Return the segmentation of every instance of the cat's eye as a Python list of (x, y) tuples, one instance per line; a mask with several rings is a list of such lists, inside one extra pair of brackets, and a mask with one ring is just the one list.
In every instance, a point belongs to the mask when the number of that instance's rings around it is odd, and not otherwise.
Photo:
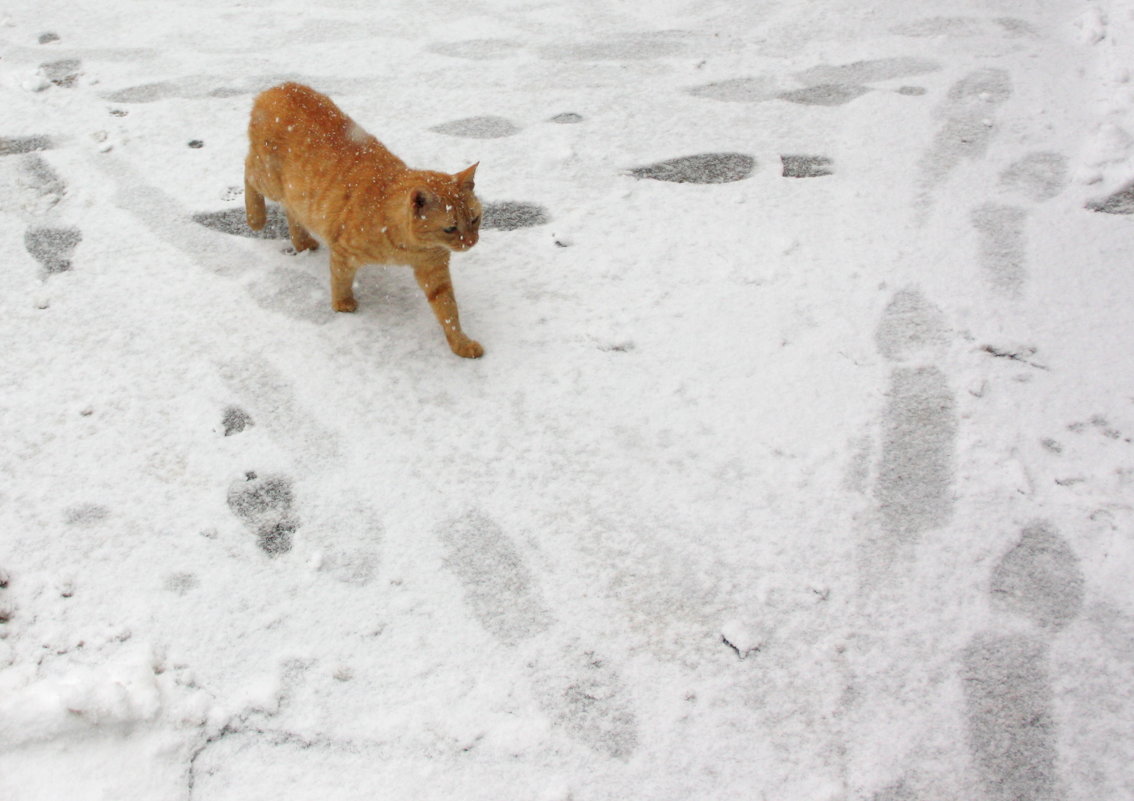
[(443, 229), (443, 232), (447, 234), (451, 234), (456, 232), (458, 230), (456, 226), (450, 226)]
[(475, 226), (479, 225), (480, 221), (480, 217), (478, 216), (470, 220), (470, 226), (476, 227)]

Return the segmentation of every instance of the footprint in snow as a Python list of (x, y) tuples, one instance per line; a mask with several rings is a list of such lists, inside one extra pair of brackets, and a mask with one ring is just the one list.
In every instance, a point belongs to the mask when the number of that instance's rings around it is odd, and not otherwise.
[(22, 211), (26, 211), (38, 216), (46, 214), (63, 199), (67, 185), (46, 160), (37, 152), (29, 152), (16, 161), (17, 174), (16, 179), (17, 192), (3, 200), (17, 205)]
[(19, 137), (0, 137), (0, 156), (30, 153), (49, 149), (53, 146), (50, 137), (43, 135), (34, 135)]
[(494, 116), (478, 116), (453, 121), (432, 127), (431, 131), (451, 136), (466, 138), (484, 139), (501, 138), (512, 136), (518, 133), (520, 129), (506, 118)]
[(277, 556), (292, 550), (292, 536), (298, 528), (299, 524), (293, 513), (294, 498), (293, 483), (290, 478), (280, 475), (259, 477), (253, 472), (248, 472), (244, 479), (235, 481), (231, 484), (227, 494), (227, 502), (230, 509), (256, 536), (259, 547), (269, 556)]
[(943, 314), (914, 288), (897, 291), (884, 310), (876, 334), (876, 344), (883, 358), (900, 363), (892, 369), (882, 425), (882, 448), (874, 490), (886, 547), (891, 551), (901, 545), (913, 543), (921, 532), (944, 525), (951, 516), (953, 500), (953, 464), (958, 423), (955, 398), (941, 369), (927, 364), (936, 358), (947, 339)]
[(171, 573), (166, 576), (163, 583), (164, 589), (177, 595), (183, 596), (199, 586), (199, 579), (195, 574), (189, 573)]
[(801, 178), (820, 177), (834, 174), (832, 161), (829, 157), (818, 155), (781, 155), (783, 177)]
[[(1044, 637), (1029, 633), (1000, 634), (987, 632), (977, 635), (962, 652), (961, 677), (964, 691), (969, 744), (988, 798), (998, 801), (1013, 801), (1024, 798), (1042, 801), (1059, 801), (1066, 797), (1058, 775), (1058, 736), (1049, 663), (1049, 646)], [(1018, 542), (1003, 556), (993, 570), (989, 588), (993, 608), (1021, 616), (1050, 636), (1062, 630), (1080, 615), (1084, 598), (1084, 580), (1076, 554), (1050, 523), (1040, 520), (1024, 529)]]
[(1034, 202), (1040, 202), (1054, 198), (1063, 191), (1068, 181), (1067, 157), (1054, 152), (1044, 151), (1026, 154), (1006, 168), (1001, 174), (999, 180), (1001, 186), (1017, 193)]
[(228, 437), (240, 433), (254, 425), (253, 419), (248, 413), (238, 406), (232, 405), (225, 408), (222, 415), (222, 425), (224, 437)]
[(551, 221), (545, 208), (536, 204), (514, 201), (505, 201), (484, 204), (482, 229), (506, 231), (545, 224)]
[(1041, 629), (1054, 633), (1063, 629), (1079, 615), (1084, 601), (1084, 580), (1076, 554), (1050, 523), (1040, 520), (1023, 529), (1019, 540), (1001, 559), (993, 570), (990, 586), (990, 595), (994, 607), (1024, 617)]
[[(978, 239), (978, 257), (990, 287), (995, 292), (1008, 298), (1019, 298), (1023, 294), (1028, 277), (1027, 262), (1027, 213), (1024, 208), (998, 203), (986, 203), (973, 209), (970, 214), (970, 221)], [(1041, 202), (1053, 198), (1063, 191), (1067, 183), (1067, 158), (1057, 153), (1045, 151), (1026, 154), (1003, 170), (999, 178), (1000, 186), (1033, 202)]]
[(715, 184), (739, 181), (749, 177), (755, 168), (756, 162), (751, 156), (739, 153), (706, 153), (676, 158), (630, 169), (629, 174), (637, 178), (679, 183)]
[(914, 358), (930, 356), (946, 343), (946, 329), (944, 316), (940, 309), (926, 300), (920, 291), (911, 287), (897, 291), (884, 310), (875, 335), (875, 342), (880, 353), (886, 359), (899, 362)]
[(536, 663), (535, 686), (538, 703), (558, 726), (569, 736), (597, 753), (613, 759), (628, 760), (638, 748), (639, 728), (637, 718), (627, 700), (625, 686), (618, 671), (601, 655), (588, 649), (579, 654), (566, 650), (562, 664), (544, 666), (540, 661)]
[(1017, 298), (1022, 296), (1027, 277), (1026, 251), (1026, 213), (1022, 208), (994, 203), (988, 203), (971, 210), (970, 221), (978, 237), (979, 259), (990, 287), (997, 293), (1006, 297)]
[(887, 405), (883, 419), (882, 452), (874, 494), (880, 513), (883, 530), (894, 544), (913, 543), (921, 532), (942, 526), (951, 518), (953, 504), (954, 455), (958, 425), (955, 398), (942, 371), (935, 366), (913, 367), (896, 367), (891, 373)]
[[(774, 76), (735, 78), (694, 87), (688, 90), (691, 95), (726, 102), (763, 102), (776, 99), (799, 104), (831, 106), (844, 105), (873, 90), (867, 84), (934, 72), (942, 68), (937, 62), (916, 58), (888, 58), (861, 61), (840, 65), (819, 65), (797, 73), (790, 80)], [(907, 95), (924, 94), (915, 87), (902, 87), (897, 93)], [(804, 84), (803, 88), (790, 88), (791, 81)]]
[(64, 521), (68, 526), (87, 527), (92, 527), (107, 520), (110, 515), (110, 510), (103, 505), (87, 502), (69, 506), (64, 512)]
[(79, 229), (71, 227), (37, 227), (26, 230), (24, 238), (25, 248), (32, 257), (39, 261), (48, 275), (69, 271), (72, 266), (71, 258), (75, 249), (82, 239), (82, 235)]
[(539, 596), (532, 574), (512, 540), (494, 520), (479, 512), (470, 512), (462, 517), (439, 526), (436, 533), (445, 550), (444, 564), (457, 578), (464, 588), (465, 600), (470, 612), (488, 632), (507, 645), (515, 645), (545, 630), (551, 625), (552, 619)]
[(1013, 96), (1012, 79), (1007, 71), (999, 68), (984, 68), (964, 76), (950, 87), (941, 109), (944, 119), (931, 144), (919, 161), (923, 188), (915, 201), (918, 224), (924, 224), (933, 201), (933, 192), (962, 161), (974, 161), (983, 158), (996, 131), (992, 118), (995, 109)]
[(554, 60), (587, 61), (609, 61), (646, 60), (678, 56), (686, 53), (688, 49), (682, 31), (663, 31), (658, 33), (634, 35), (608, 39), (547, 45), (539, 48), (539, 53), (542, 58)]
[(780, 99), (797, 104), (831, 106), (844, 105), (870, 91), (869, 87), (851, 84), (819, 84), (814, 86), (783, 92), (776, 96)]
[(44, 77), (54, 85), (63, 88), (73, 88), (79, 76), (81, 67), (81, 61), (76, 59), (65, 59), (46, 63), (40, 65), (40, 70)]
[(897, 57), (883, 59), (865, 60), (839, 65), (818, 65), (794, 74), (797, 79), (809, 85), (832, 84), (864, 84), (932, 73), (942, 70), (941, 64), (931, 60), (913, 57)]
[(895, 34), (914, 38), (943, 37), (964, 38), (1000, 34), (1010, 38), (1039, 36), (1034, 27), (1029, 23), (1021, 19), (1006, 17), (1000, 17), (992, 19), (973, 17), (932, 17), (898, 25), (890, 29)]

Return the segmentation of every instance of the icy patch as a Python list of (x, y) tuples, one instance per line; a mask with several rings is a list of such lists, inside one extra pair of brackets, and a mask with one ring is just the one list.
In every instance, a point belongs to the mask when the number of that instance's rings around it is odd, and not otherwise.
[(636, 178), (681, 183), (716, 184), (743, 180), (752, 174), (756, 162), (752, 157), (739, 153), (707, 153), (676, 158), (632, 169), (628, 172)]

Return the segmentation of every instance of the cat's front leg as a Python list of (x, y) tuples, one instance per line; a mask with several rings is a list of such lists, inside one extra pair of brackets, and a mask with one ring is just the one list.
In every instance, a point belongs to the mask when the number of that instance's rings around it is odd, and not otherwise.
[(331, 295), (331, 305), (334, 310), (340, 312), (354, 312), (357, 308), (357, 302), (353, 295), (353, 285), (355, 276), (360, 264), (340, 251), (334, 248), (330, 261)]
[(442, 328), (451, 349), (456, 355), (466, 358), (478, 358), (483, 355), (484, 349), (479, 343), (465, 335), (461, 328), (456, 300), (454, 295), (449, 268), (449, 255), (445, 252), (442, 256), (430, 257), (413, 266), (416, 279)]

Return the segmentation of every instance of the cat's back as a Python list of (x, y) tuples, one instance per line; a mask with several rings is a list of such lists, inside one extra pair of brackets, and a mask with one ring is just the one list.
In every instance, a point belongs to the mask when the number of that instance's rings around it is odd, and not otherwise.
[(358, 127), (328, 97), (300, 83), (288, 82), (262, 92), (254, 101), (249, 128), (251, 137), (275, 138), (284, 133), (304, 133), (327, 142), (340, 138), (349, 140), (351, 130)]

